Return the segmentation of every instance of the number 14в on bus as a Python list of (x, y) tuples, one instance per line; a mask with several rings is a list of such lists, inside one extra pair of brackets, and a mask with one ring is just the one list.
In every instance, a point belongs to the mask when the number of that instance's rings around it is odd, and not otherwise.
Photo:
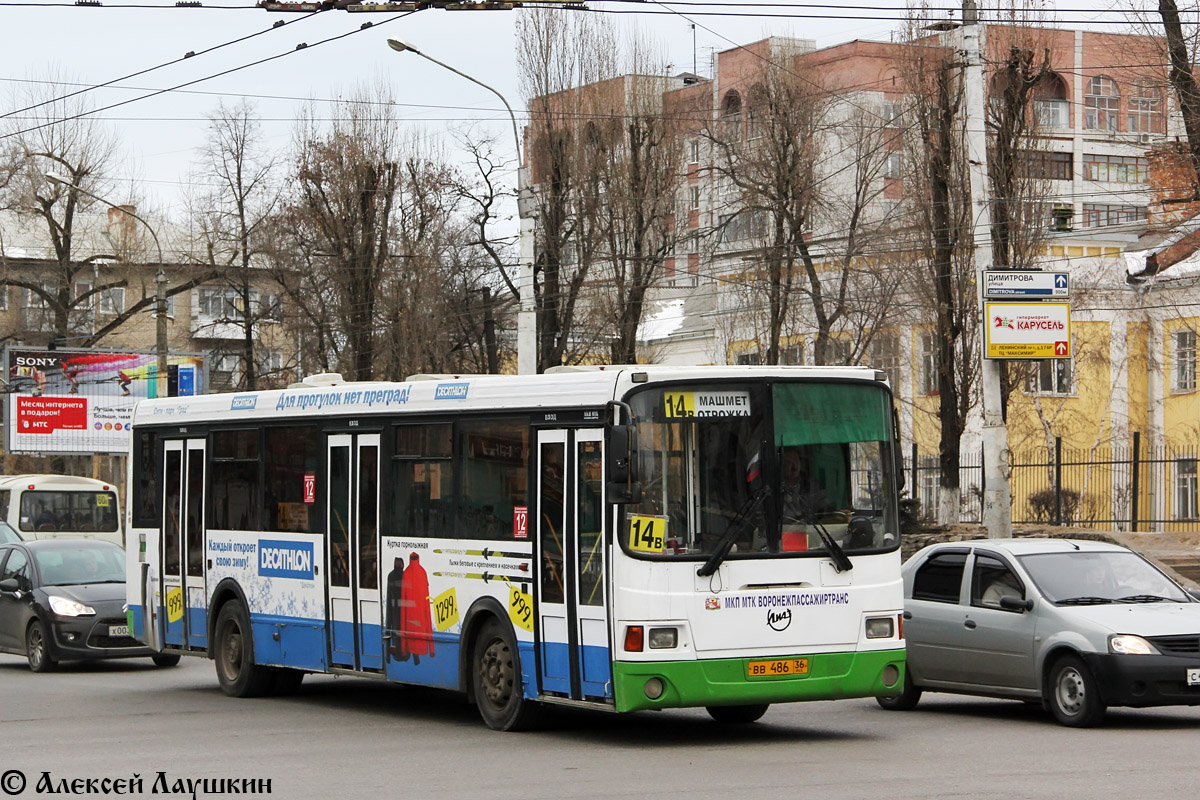
[(322, 375), (285, 390), (143, 401), (135, 409), (128, 513), (130, 623), (141, 639), (162, 652), (211, 657), (224, 692), (242, 697), (295, 690), (306, 672), (348, 674), (460, 690), (476, 703), (486, 724), (499, 730), (526, 727), (543, 703), (624, 711), (704, 706), (719, 721), (757, 720), (771, 703), (895, 694), (904, 674), (897, 489), (901, 474), (892, 397), (884, 373), (860, 367), (636, 367), (562, 368), (538, 376), (415, 376), (405, 383), (348, 383)]

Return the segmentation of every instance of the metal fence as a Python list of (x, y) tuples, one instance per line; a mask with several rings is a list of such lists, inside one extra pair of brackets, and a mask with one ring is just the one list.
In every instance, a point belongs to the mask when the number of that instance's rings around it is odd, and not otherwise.
[[(1136, 432), (1128, 444), (1115, 444), (1087, 449), (1064, 448), (1059, 437), (1052, 447), (1034, 448), (1013, 453), (1011, 464), (1012, 519), (1014, 523), (1043, 523), (1135, 531), (1179, 532), (1200, 530), (1197, 459), (1200, 454), (1200, 443), (1145, 446)], [(935, 518), (940, 490), (940, 468), (936, 454), (920, 453), (914, 443), (906, 462), (908, 493), (920, 502), (920, 513), (926, 521)], [(960, 522), (978, 524), (982, 521), (983, 471), (984, 453), (978, 452), (960, 458)]]

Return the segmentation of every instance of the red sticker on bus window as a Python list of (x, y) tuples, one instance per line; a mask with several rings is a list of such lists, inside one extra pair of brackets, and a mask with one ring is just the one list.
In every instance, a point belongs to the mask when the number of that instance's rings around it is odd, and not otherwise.
[(528, 539), (528, 508), (525, 506), (514, 506), (513, 529), (513, 533), (514, 539)]
[(303, 501), (306, 505), (315, 503), (315, 489), (316, 475), (311, 473), (304, 475), (303, 482)]

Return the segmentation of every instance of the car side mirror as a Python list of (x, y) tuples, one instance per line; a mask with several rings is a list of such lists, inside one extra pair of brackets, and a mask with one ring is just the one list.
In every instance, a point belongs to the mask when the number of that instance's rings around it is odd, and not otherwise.
[(15, 578), (7, 578), (9, 579), (0, 580), (0, 593), (15, 594), (19, 596), (20, 588), (19, 581)]
[(1025, 612), (1033, 609), (1033, 603), (1032, 599), (1024, 599), (1020, 597), (1012, 595), (1004, 595), (999, 600), (999, 604), (1002, 609), (1013, 611)]
[(1200, 589), (1186, 589), (1187, 593), (1191, 596), (1198, 601), (1200, 601)]

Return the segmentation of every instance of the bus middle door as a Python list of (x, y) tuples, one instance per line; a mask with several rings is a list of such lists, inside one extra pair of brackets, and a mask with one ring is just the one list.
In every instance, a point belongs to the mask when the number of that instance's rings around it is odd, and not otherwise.
[(332, 666), (378, 671), (383, 668), (382, 608), (380, 600), (378, 555), (379, 537), (378, 517), (379, 499), (379, 434), (338, 434), (328, 436), (328, 473), (329, 492), (326, 583), (329, 598), (327, 623)]
[(537, 458), (537, 547), (540, 554), (540, 575), (537, 587), (539, 674), (540, 690), (580, 700), (612, 700), (606, 583), (607, 551), (604, 534), (603, 432), (599, 429), (539, 430)]
[(206, 443), (204, 439), (169, 441), (164, 444), (164, 501), (162, 531), (162, 601), (161, 618), (164, 622), (164, 645), (200, 649), (206, 646), (205, 534), (204, 529)]

